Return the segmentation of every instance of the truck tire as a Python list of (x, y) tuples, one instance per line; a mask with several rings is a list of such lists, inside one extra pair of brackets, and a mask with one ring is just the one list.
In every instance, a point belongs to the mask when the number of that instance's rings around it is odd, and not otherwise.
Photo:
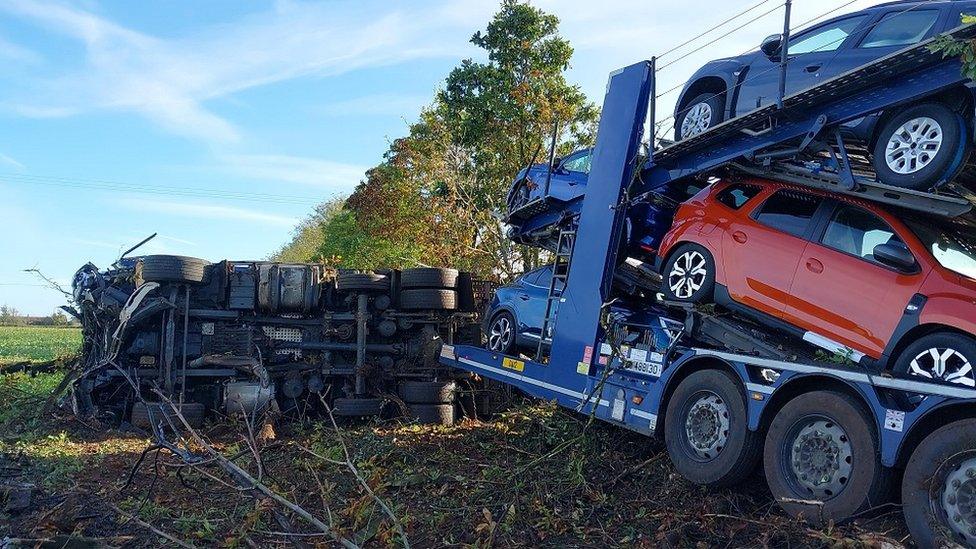
[(449, 426), (454, 424), (455, 418), (455, 410), (453, 405), (449, 404), (409, 404), (410, 415), (414, 418), (421, 424), (428, 424)]
[(694, 483), (714, 488), (731, 486), (742, 481), (754, 471), (759, 459), (762, 441), (761, 436), (748, 428), (748, 414), (743, 390), (732, 375), (720, 370), (706, 370), (692, 373), (680, 383), (670, 398), (666, 411), (664, 431), (668, 452), (678, 472)]
[(438, 289), (412, 289), (402, 291), (400, 295), (400, 303), (402, 309), (409, 310), (454, 310), (457, 306), (457, 295), (454, 290)]
[(456, 269), (438, 268), (414, 268), (401, 271), (400, 280), (400, 284), (402, 289), (415, 288), (444, 288), (451, 289), (456, 288), (459, 273)]
[(384, 401), (378, 398), (336, 398), (334, 402), (333, 415), (340, 417), (352, 417), (375, 416), (380, 415)]
[(917, 547), (949, 547), (958, 544), (968, 547), (976, 546), (976, 507), (972, 498), (976, 490), (976, 442), (976, 419), (964, 419), (944, 426), (934, 431), (919, 443), (908, 462), (903, 476), (901, 490), (904, 518)]
[[(888, 494), (890, 475), (880, 462), (878, 440), (872, 419), (857, 400), (844, 393), (824, 390), (805, 393), (788, 401), (773, 419), (768, 430), (764, 450), (764, 464), (766, 480), (773, 495), (782, 508), (790, 514), (816, 524), (841, 521), (885, 501)], [(817, 504), (803, 502), (822, 502)]]
[[(675, 140), (679, 141), (693, 137), (722, 122), (724, 115), (724, 94), (704, 93), (693, 98), (677, 115), (675, 125)], [(687, 118), (688, 124), (684, 124)]]
[(694, 243), (685, 243), (680, 245), (669, 254), (661, 273), (662, 279), (661, 289), (667, 300), (693, 303), (710, 303), (713, 299), (716, 270), (714, 258), (710, 252), (702, 246)]
[(141, 258), (141, 273), (143, 281), (150, 282), (198, 283), (203, 281), (206, 268), (210, 263), (205, 260), (191, 257), (168, 255), (151, 255)]
[(964, 166), (969, 147), (965, 123), (959, 115), (942, 103), (928, 102), (905, 108), (889, 119), (877, 134), (872, 153), (872, 164), (881, 182), (898, 187), (925, 191), (933, 188), (936, 184), (950, 180)]
[(387, 275), (370, 272), (346, 271), (341, 271), (338, 275), (336, 281), (337, 290), (344, 291), (364, 292), (385, 291), (390, 291), (390, 280)]
[[(161, 422), (164, 429), (169, 428), (170, 422), (179, 429), (183, 429), (183, 424), (168, 404), (160, 403), (150, 403), (136, 402), (131, 409), (130, 424), (145, 429), (152, 429), (152, 424)], [(179, 410), (192, 428), (197, 428), (203, 425), (205, 409), (203, 403), (193, 403), (185, 402)], [(169, 417), (169, 421), (165, 420), (164, 414)]]
[(457, 390), (457, 386), (453, 381), (445, 382), (409, 381), (405, 381), (400, 383), (398, 390), (400, 396), (407, 404), (446, 404), (454, 402)]

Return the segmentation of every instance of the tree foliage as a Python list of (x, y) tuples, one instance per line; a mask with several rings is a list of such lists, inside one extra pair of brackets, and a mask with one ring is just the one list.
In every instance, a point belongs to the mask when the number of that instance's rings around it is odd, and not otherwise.
[[(972, 39), (961, 40), (948, 36), (943, 35), (938, 37), (929, 44), (929, 49), (934, 52), (938, 53), (942, 53), (944, 57), (959, 57), (961, 62), (961, 71), (963, 75), (971, 79), (976, 80), (976, 40)], [(964, 14), (961, 14), (961, 22), (964, 24), (971, 24), (976, 23), (976, 16)]]
[[(345, 203), (326, 218), (314, 216), (308, 221), (319, 226), (317, 253), (312, 256), (352, 268), (430, 266), (453, 266), (503, 278), (539, 263), (539, 251), (509, 243), (499, 214), (504, 210), (506, 193), (516, 174), (529, 163), (545, 161), (553, 127), (559, 128), (559, 154), (592, 143), (598, 112), (578, 87), (567, 83), (565, 76), (574, 50), (558, 33), (558, 18), (519, 0), (504, 0), (485, 30), (475, 33), (470, 41), (485, 52), (483, 60), (465, 59), (451, 72), (431, 103), (409, 127), (407, 135), (392, 142), (381, 163), (370, 170)], [(307, 247), (296, 242), (306, 232), (302, 225), (289, 246), (305, 258)], [(289, 257), (282, 250), (276, 257)]]

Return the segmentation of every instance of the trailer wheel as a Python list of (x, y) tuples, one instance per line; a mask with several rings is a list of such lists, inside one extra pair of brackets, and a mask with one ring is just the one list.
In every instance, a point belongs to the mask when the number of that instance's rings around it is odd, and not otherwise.
[(380, 415), (384, 401), (378, 398), (335, 398), (333, 412), (335, 416), (350, 417), (376, 416)]
[(451, 404), (410, 404), (409, 407), (411, 416), (417, 419), (419, 423), (450, 426), (454, 424), (455, 418), (455, 407)]
[(958, 544), (969, 547), (976, 546), (976, 419), (965, 419), (944, 426), (929, 434), (916, 448), (905, 469), (901, 489), (904, 517), (910, 532), (918, 547), (946, 547)]
[(814, 391), (798, 396), (785, 404), (772, 421), (767, 434), (764, 451), (765, 474), (770, 490), (781, 507), (789, 513), (815, 523), (842, 520), (883, 502), (887, 494), (889, 475), (880, 462), (877, 438), (871, 418), (852, 396), (833, 391)]
[(950, 180), (955, 173), (946, 173), (958, 162), (957, 168), (962, 168), (966, 158), (960, 158), (960, 152), (965, 153), (968, 146), (961, 117), (944, 104), (929, 102), (910, 107), (899, 112), (888, 121), (878, 134), (873, 150), (872, 163), (880, 180), (889, 185), (917, 190), (929, 190), (939, 182)]
[(700, 245), (692, 243), (685, 243), (676, 248), (668, 257), (661, 274), (663, 279), (662, 284), (662, 291), (668, 300), (696, 303), (702, 302), (706, 303), (712, 300), (715, 281), (715, 262), (710, 252)]
[(431, 404), (454, 403), (457, 385), (453, 382), (405, 381), (400, 383), (398, 390), (400, 397), (408, 404)]
[(344, 271), (339, 273), (336, 279), (336, 286), (339, 291), (355, 291), (359, 292), (370, 291), (390, 291), (390, 280), (387, 275), (370, 272)]
[(731, 375), (721, 370), (705, 370), (691, 374), (679, 384), (668, 403), (665, 421), (665, 439), (669, 454), (678, 472), (694, 483), (711, 487), (726, 487), (740, 482), (753, 471), (758, 461), (762, 438), (755, 432), (749, 430), (746, 403), (742, 389)]
[(191, 257), (170, 255), (150, 255), (141, 258), (141, 275), (143, 280), (147, 282), (166, 282), (189, 283), (198, 283), (204, 281), (205, 269), (210, 263), (205, 260)]
[(400, 295), (400, 304), (403, 309), (412, 310), (421, 310), (425, 309), (434, 310), (454, 310), (457, 306), (457, 294), (454, 290), (438, 289), (411, 289), (402, 291)]
[(456, 269), (438, 268), (415, 268), (411, 269), (406, 269), (401, 272), (400, 281), (401, 288), (443, 288), (452, 289), (457, 286), (457, 280), (459, 273)]

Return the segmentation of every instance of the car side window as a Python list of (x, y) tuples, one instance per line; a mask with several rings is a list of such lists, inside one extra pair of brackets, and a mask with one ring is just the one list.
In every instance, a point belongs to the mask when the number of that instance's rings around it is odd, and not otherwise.
[(591, 163), (592, 157), (591, 153), (587, 152), (574, 158), (571, 158), (564, 162), (562, 167), (569, 171), (589, 174), (591, 167)]
[(813, 217), (823, 200), (821, 197), (789, 190), (780, 190), (775, 193), (763, 204), (755, 215), (756, 222), (801, 238), (805, 235)]
[(827, 52), (837, 50), (848, 36), (854, 31), (867, 16), (863, 15), (843, 19), (835, 22), (825, 24), (821, 27), (800, 35), (795, 40), (791, 40), (788, 49), (788, 55), (797, 55), (816, 52)]
[(761, 192), (761, 188), (755, 185), (739, 184), (734, 184), (721, 191), (716, 197), (717, 201), (734, 210), (738, 210), (754, 197)]
[(547, 266), (526, 273), (522, 278), (522, 282), (535, 286), (548, 287), (551, 275), (551, 267)]
[(937, 21), (939, 14), (938, 10), (916, 10), (911, 11), (902, 11), (886, 14), (867, 35), (859, 46), (861, 48), (869, 48), (911, 45), (922, 40)]
[(873, 254), (874, 248), (880, 244), (891, 243), (904, 244), (887, 223), (874, 214), (858, 207), (847, 205), (843, 205), (836, 210), (821, 240), (823, 245), (841, 252), (873, 262), (878, 263)]

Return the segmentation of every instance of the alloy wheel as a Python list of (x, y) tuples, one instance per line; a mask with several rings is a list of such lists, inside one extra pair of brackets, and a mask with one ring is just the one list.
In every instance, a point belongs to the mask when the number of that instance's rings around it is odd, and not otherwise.
[(489, 333), (489, 348), (494, 351), (502, 351), (508, 348), (512, 340), (513, 333), (512, 330), (512, 324), (507, 316), (501, 314), (492, 324)]
[(913, 375), (976, 388), (976, 380), (972, 366), (966, 356), (952, 348), (941, 348), (933, 347), (921, 352), (911, 361), (909, 372)]
[(699, 251), (691, 250), (681, 254), (673, 264), (668, 276), (668, 285), (675, 297), (682, 299), (689, 299), (704, 285), (707, 277), (706, 259)]
[(688, 110), (682, 122), (681, 129), (681, 138), (687, 138), (700, 134), (709, 128), (712, 118), (712, 108), (707, 102), (702, 102), (694, 105)]
[(889, 138), (885, 153), (885, 160), (888, 167), (894, 172), (902, 175), (915, 173), (927, 166), (937, 155), (942, 145), (944, 137), (942, 128), (938, 122), (932, 118), (923, 116), (909, 120), (900, 126)]

